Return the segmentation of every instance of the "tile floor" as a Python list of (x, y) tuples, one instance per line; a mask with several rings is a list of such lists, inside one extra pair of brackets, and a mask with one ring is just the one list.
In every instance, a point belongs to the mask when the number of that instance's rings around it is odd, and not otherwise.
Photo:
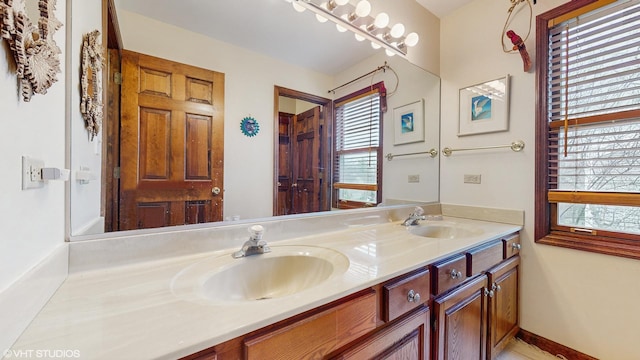
[(518, 339), (514, 339), (509, 344), (497, 357), (496, 360), (556, 360), (560, 359), (567, 360), (564, 356), (560, 355), (556, 356), (542, 350), (523, 341)]

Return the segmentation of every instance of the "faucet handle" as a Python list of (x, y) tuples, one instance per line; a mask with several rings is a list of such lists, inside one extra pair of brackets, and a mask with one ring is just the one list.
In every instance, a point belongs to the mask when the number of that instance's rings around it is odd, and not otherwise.
[(412, 215), (420, 216), (424, 214), (424, 211), (422, 207), (416, 206)]
[(264, 232), (264, 230), (263, 226), (259, 225), (254, 225), (248, 228), (248, 232), (251, 234), (251, 238), (255, 240), (261, 240)]

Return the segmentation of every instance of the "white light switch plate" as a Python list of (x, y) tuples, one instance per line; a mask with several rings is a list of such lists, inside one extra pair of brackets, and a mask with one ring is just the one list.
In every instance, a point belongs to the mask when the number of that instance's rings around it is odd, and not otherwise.
[(44, 162), (41, 160), (31, 158), (24, 156), (22, 158), (22, 188), (23, 190), (35, 188), (40, 188), (44, 186), (44, 182), (42, 180), (42, 169), (44, 166)]

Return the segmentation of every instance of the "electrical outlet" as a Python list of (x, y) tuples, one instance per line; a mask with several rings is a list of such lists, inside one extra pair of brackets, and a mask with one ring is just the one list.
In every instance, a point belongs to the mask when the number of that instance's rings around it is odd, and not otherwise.
[(44, 162), (41, 160), (31, 158), (24, 156), (22, 158), (22, 188), (23, 190), (35, 188), (40, 188), (44, 186), (44, 182), (42, 180), (42, 169), (44, 166)]
[(464, 183), (473, 184), (480, 184), (481, 182), (481, 175), (477, 174), (478, 175), (465, 174), (464, 177)]
[(420, 182), (420, 178), (418, 174), (413, 174), (415, 175), (408, 175), (408, 183), (418, 183)]

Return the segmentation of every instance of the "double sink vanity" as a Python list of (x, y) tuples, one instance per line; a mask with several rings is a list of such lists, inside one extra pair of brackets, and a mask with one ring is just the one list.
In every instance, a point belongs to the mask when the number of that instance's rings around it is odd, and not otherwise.
[[(334, 212), (284, 221), (276, 219), (258, 223), (265, 227), (263, 239), (271, 251), (249, 256), (233, 256), (250, 236), (245, 229), (257, 223), (244, 222), (187, 229), (132, 238), (125, 236), (70, 245), (70, 275), (14, 345), (14, 349), (70, 349), (79, 352), (80, 358), (131, 359), (240, 359), (373, 358), (378, 357), (410, 359), (492, 358), (518, 330), (518, 299), (519, 237), (523, 216), (521, 211), (472, 208), (441, 204), (425, 206), (428, 214), (440, 214), (407, 227), (401, 224), (413, 207), (403, 206), (338, 215)], [(90, 267), (87, 259), (74, 264), (74, 258), (95, 258)]]

